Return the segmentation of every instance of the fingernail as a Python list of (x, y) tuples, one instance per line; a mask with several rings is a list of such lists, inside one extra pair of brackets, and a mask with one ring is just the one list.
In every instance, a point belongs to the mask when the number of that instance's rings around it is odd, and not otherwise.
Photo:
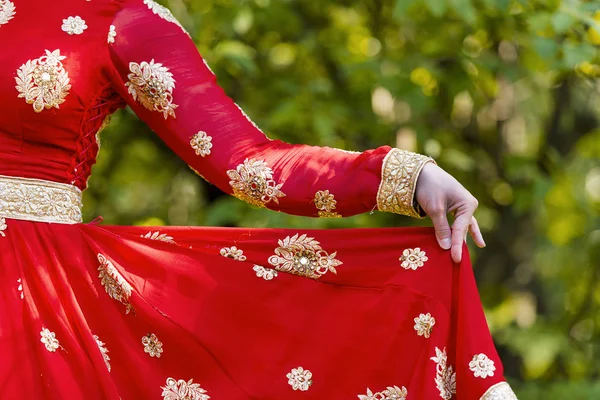
[(448, 238), (444, 238), (446, 239), (442, 239), (440, 243), (442, 248), (448, 250), (446, 249), (450, 249), (451, 245), (451, 240)]

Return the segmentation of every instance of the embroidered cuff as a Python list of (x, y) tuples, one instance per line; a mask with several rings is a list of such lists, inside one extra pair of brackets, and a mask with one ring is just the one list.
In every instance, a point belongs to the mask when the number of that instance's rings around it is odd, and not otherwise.
[(431, 157), (399, 149), (392, 149), (386, 156), (383, 161), (382, 170), (382, 177), (377, 196), (377, 206), (380, 211), (389, 212), (405, 215), (416, 218), (424, 218), (425, 214), (416, 201), (415, 196), (416, 184), (420, 173), (424, 165), (429, 162), (436, 163)]

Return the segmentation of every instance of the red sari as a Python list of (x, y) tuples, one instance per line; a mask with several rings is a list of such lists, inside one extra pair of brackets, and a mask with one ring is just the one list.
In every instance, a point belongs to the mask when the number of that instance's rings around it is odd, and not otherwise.
[(0, 350), (0, 392), (2, 399), (163, 399), (167, 400), (246, 399), (465, 399), (503, 400), (516, 398), (507, 384), (483, 314), (465, 246), (462, 264), (452, 264), (450, 253), (439, 248), (431, 228), (311, 230), (192, 227), (120, 227), (81, 223), (81, 196), (99, 148), (95, 136), (106, 116), (128, 104), (176, 153), (213, 184), (251, 204), (290, 213), (322, 217), (344, 217), (376, 208), (416, 215), (420, 212), (412, 207), (412, 191), (424, 158), (386, 146), (360, 154), (269, 140), (221, 90), (187, 34), (167, 10), (150, 0), (70, 0), (52, 3), (40, 0), (0, 0), (0, 207)]

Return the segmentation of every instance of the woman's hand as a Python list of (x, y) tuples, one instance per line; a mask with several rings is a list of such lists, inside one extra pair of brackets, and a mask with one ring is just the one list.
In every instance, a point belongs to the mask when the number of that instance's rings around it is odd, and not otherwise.
[[(476, 219), (473, 215), (478, 205), (478, 200), (453, 177), (434, 163), (427, 163), (423, 168), (418, 178), (416, 189), (416, 198), (420, 206), (432, 220), (438, 242), (443, 249), (451, 249), (451, 255), (454, 262), (459, 263), (462, 257), (462, 245), (469, 230), (476, 245), (480, 247), (486, 247)], [(448, 213), (454, 214), (454, 221), (451, 228), (447, 218)]]

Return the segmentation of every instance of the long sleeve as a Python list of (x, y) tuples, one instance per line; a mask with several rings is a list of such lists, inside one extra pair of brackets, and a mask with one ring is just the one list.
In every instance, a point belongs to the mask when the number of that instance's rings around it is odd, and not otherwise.
[(419, 171), (430, 158), (385, 146), (360, 153), (348, 152), (332, 148), (289, 144), (268, 138), (218, 86), (215, 76), (203, 60), (191, 38), (167, 9), (150, 0), (124, 0), (121, 10), (116, 14), (108, 41), (110, 60), (108, 73), (115, 88), (139, 117), (144, 121), (193, 169), (224, 191), (254, 205), (297, 215), (329, 217), (348, 216), (373, 210), (391, 211), (418, 217), (418, 207), (413, 207), (413, 193)]

